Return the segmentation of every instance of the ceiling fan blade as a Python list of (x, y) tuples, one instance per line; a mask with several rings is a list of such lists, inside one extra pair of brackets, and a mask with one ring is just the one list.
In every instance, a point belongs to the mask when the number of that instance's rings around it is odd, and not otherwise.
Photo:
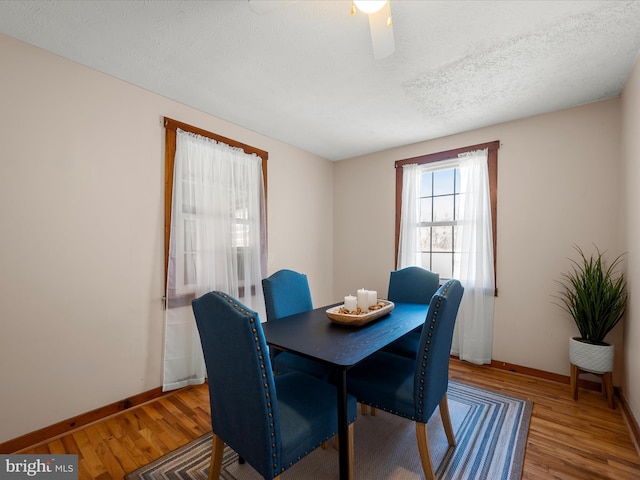
[(392, 54), (395, 49), (395, 45), (392, 25), (387, 23), (391, 17), (391, 12), (390, 1), (387, 1), (382, 9), (377, 12), (369, 14), (369, 18), (370, 30), (373, 47), (374, 57), (376, 60), (384, 58)]

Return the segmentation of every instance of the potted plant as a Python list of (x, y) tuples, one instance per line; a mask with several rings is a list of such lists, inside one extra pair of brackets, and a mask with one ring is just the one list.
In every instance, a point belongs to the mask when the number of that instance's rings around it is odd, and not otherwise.
[(580, 333), (580, 337), (570, 338), (570, 363), (583, 370), (595, 373), (604, 373), (613, 371), (614, 346), (604, 342), (606, 336), (622, 318), (626, 310), (627, 300), (626, 282), (623, 274), (616, 272), (624, 254), (619, 255), (607, 268), (604, 259), (604, 254), (596, 246), (596, 253), (588, 258), (579, 246), (574, 246), (579, 255), (579, 260), (570, 259), (573, 268), (558, 281), (562, 287), (561, 293), (555, 297), (561, 301), (558, 305), (572, 316)]

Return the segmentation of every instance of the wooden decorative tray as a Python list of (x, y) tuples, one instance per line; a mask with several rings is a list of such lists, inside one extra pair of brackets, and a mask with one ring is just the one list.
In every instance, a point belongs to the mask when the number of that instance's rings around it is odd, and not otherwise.
[(326, 315), (332, 322), (352, 326), (360, 326), (370, 322), (387, 314), (394, 309), (394, 303), (390, 301), (378, 299), (378, 304), (384, 304), (381, 308), (357, 315), (358, 314), (352, 314), (340, 313), (340, 309), (342, 309), (345, 305), (339, 305), (326, 310)]

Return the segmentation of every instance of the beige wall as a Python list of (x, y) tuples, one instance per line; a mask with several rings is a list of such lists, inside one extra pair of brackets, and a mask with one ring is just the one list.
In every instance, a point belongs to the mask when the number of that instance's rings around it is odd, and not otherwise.
[(4, 441), (161, 385), (163, 322), (163, 154), (164, 131), (160, 120), (166, 115), (268, 151), (269, 272), (289, 267), (310, 273), (312, 293), (317, 304), (328, 303), (332, 295), (332, 227), (333, 163), (6, 37), (0, 35), (0, 61), (2, 65), (0, 174), (0, 319), (2, 331), (0, 335), (0, 442)]
[[(386, 151), (337, 163), (335, 171), (335, 271), (334, 296), (338, 298), (363, 286), (387, 293), (389, 272), (393, 268), (395, 199), (394, 161), (415, 156), (496, 140), (501, 142), (498, 158), (498, 238), (497, 277), (499, 293), (495, 309), (493, 359), (565, 375), (569, 375), (568, 338), (579, 333), (574, 325), (553, 302), (552, 296), (558, 289), (554, 281), (570, 266), (566, 258), (573, 254), (572, 243), (589, 250), (593, 243), (613, 253), (621, 251), (619, 208), (620, 198), (619, 98), (605, 101)], [(620, 385), (623, 371), (621, 329), (617, 327), (608, 338), (618, 349), (615, 382)]]
[[(625, 234), (625, 250), (629, 252), (628, 259), (627, 277), (630, 291), (640, 291), (640, 134), (640, 65), (640, 60), (638, 60), (621, 96), (622, 114), (622, 156), (624, 164), (622, 172), (625, 187), (623, 203), (625, 207), (622, 218)], [(640, 299), (636, 296), (630, 294), (629, 307), (624, 326), (624, 362), (626, 367), (623, 385), (623, 394), (634, 414), (636, 421), (640, 421)]]

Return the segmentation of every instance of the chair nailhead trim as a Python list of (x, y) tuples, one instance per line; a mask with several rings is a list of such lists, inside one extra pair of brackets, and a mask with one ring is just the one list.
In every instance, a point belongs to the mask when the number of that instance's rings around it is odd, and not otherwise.
[[(424, 403), (424, 395), (423, 395), (426, 372), (426, 368), (429, 358), (431, 350), (431, 339), (435, 330), (439, 315), (442, 302), (449, 289), (454, 282), (450, 280), (443, 285), (442, 295), (439, 295), (436, 301), (435, 308), (431, 318), (428, 332), (422, 357), (423, 361), (421, 365), (423, 369), (420, 372), (420, 384), (417, 404), (416, 407), (416, 412), (422, 416)], [(416, 419), (411, 416), (412, 421)]]
[[(259, 343), (259, 338), (257, 334), (257, 328), (255, 325), (256, 320), (252, 313), (241, 307), (236, 303), (227, 295), (222, 292), (218, 292), (218, 294), (227, 300), (237, 310), (247, 316), (249, 316), (249, 322), (251, 325), (251, 331), (254, 335), (254, 341), (256, 350), (258, 353), (258, 358), (262, 372), (262, 378), (266, 379), (266, 366), (264, 362), (264, 357), (262, 353), (262, 349)], [(266, 404), (268, 411), (268, 417), (272, 420), (269, 422), (270, 432), (270, 436), (275, 440), (272, 444), (272, 459), (277, 460), (277, 444), (275, 428), (273, 421), (273, 406), (269, 399)], [(263, 386), (265, 390), (265, 398), (270, 399), (269, 385), (268, 382), (264, 382)], [(274, 461), (273, 466), (274, 474), (278, 469), (278, 463)], [(285, 471), (284, 467), (280, 466), (281, 472)]]

